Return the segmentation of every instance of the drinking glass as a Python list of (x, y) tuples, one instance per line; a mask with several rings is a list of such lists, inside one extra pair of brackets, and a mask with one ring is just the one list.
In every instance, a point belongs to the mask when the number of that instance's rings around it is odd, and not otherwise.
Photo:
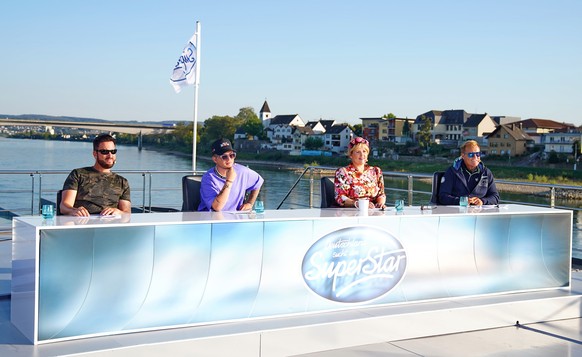
[(50, 219), (54, 217), (54, 210), (53, 205), (47, 204), (46, 204), (42, 206), (42, 214), (43, 218), (48, 219)]
[(256, 213), (264, 213), (264, 202), (260, 200), (256, 200), (255, 203), (254, 208)]
[(466, 196), (461, 196), (460, 198), (459, 205), (462, 207), (467, 207), (468, 205), (468, 197)]
[(404, 200), (400, 199), (397, 199), (395, 202), (395, 208), (397, 212), (400, 212), (404, 210)]

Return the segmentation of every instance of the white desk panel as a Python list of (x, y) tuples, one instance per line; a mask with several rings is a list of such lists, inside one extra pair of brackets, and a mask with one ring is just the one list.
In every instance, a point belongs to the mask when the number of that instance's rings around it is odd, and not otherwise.
[(570, 286), (572, 211), (514, 205), (497, 207), (467, 208), (443, 206), (428, 210), (407, 206), (403, 212), (372, 210), (363, 216), (354, 209), (327, 209), (267, 211), (261, 215), (232, 212), (201, 212), (134, 214), (108, 219), (59, 216), (49, 222), (37, 216), (14, 218), (13, 256), (12, 321), (34, 344), (83, 337), (296, 314), (308, 314), (370, 306), (542, 289), (564, 289)]

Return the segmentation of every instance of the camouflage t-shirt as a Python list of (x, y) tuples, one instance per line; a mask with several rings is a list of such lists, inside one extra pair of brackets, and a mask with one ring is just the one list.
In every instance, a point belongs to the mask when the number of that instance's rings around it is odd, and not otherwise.
[(97, 214), (107, 207), (113, 207), (117, 208), (119, 200), (125, 200), (130, 201), (130, 188), (127, 179), (115, 173), (102, 173), (96, 170), (92, 167), (86, 167), (73, 170), (66, 179), (62, 190), (76, 190), (77, 193), (74, 207), (84, 207), (88, 210), (90, 214)]

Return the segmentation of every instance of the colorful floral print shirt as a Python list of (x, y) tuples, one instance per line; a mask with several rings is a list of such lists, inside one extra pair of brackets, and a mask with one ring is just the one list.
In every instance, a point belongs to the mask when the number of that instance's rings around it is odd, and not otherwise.
[(363, 197), (367, 197), (371, 202), (376, 203), (380, 197), (385, 197), (384, 182), (382, 171), (379, 167), (371, 166), (366, 165), (362, 173), (358, 172), (351, 163), (348, 166), (337, 169), (335, 173), (335, 200), (340, 206), (344, 206), (344, 202), (346, 198), (354, 200)]

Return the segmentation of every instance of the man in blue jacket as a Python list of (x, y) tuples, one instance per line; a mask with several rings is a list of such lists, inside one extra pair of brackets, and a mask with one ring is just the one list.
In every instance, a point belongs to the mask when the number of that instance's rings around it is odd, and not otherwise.
[(468, 140), (461, 147), (461, 157), (455, 159), (452, 166), (448, 168), (441, 180), (439, 195), (440, 204), (447, 205), (459, 205), (460, 196), (469, 196), (469, 205), (494, 205), (499, 203), (499, 194), (497, 190), (492, 172), (481, 162), (481, 152), (477, 142), (473, 140)]

